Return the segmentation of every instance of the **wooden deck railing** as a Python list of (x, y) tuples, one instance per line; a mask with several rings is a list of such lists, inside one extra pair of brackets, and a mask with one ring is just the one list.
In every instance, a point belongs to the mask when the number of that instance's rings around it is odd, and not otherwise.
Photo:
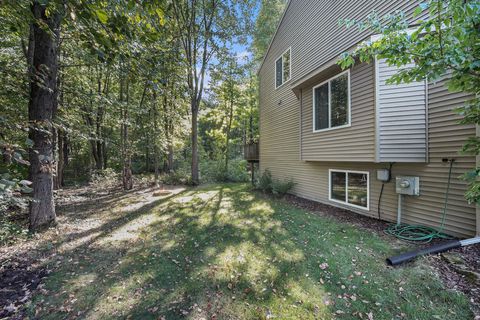
[(251, 162), (258, 162), (259, 160), (259, 144), (258, 142), (256, 143), (252, 143), (244, 145), (244, 159)]

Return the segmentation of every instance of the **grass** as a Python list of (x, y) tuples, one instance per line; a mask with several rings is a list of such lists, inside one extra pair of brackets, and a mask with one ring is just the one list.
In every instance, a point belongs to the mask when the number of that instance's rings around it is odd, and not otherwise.
[(467, 299), (461, 294), (445, 290), (425, 259), (401, 268), (388, 268), (383, 261), (386, 257), (399, 251), (383, 239), (367, 231), (295, 208), (282, 201), (270, 199), (251, 191), (243, 184), (211, 185), (186, 191), (169, 199), (156, 202), (129, 213), (112, 209), (112, 222), (87, 234), (78, 235), (75, 246), (50, 263), (50, 268), (54, 270), (48, 278), (45, 286), (29, 306), (30, 312), (43, 319), (85, 318), (94, 319), (334, 319), (467, 319), (472, 317)]

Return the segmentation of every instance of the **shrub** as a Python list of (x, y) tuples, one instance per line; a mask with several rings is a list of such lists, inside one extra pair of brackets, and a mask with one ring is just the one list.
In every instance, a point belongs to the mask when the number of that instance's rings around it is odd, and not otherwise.
[(247, 161), (245, 160), (232, 160), (229, 164), (227, 175), (228, 181), (233, 182), (248, 182), (249, 180), (249, 174), (247, 168)]
[(272, 193), (276, 195), (283, 196), (291, 190), (295, 185), (295, 183), (290, 179), (282, 181), (280, 180), (273, 180), (271, 185), (272, 189)]
[(247, 182), (249, 178), (247, 167), (247, 162), (244, 160), (230, 160), (228, 167), (228, 172), (225, 168), (225, 164), (224, 161), (205, 161), (201, 163), (201, 178), (202, 182)]
[(22, 237), (26, 237), (28, 234), (28, 229), (20, 224), (12, 221), (7, 217), (0, 217), (0, 245), (4, 245), (12, 243), (17, 239)]
[(258, 180), (257, 184), (257, 188), (261, 190), (265, 193), (270, 192), (272, 192), (272, 184), (273, 184), (271, 172), (267, 169), (266, 168)]
[(178, 171), (171, 172), (163, 176), (161, 179), (164, 184), (171, 185), (187, 185), (191, 184), (191, 178), (189, 174), (182, 170), (176, 170)]
[(104, 187), (110, 187), (115, 186), (119, 182), (121, 178), (121, 174), (117, 172), (112, 168), (108, 168), (101, 171), (98, 171), (93, 174), (92, 175), (90, 179), (90, 183), (94, 185), (101, 185)]

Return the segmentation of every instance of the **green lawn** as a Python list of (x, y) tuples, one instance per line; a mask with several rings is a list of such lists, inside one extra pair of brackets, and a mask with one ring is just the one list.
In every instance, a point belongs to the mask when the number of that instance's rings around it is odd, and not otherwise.
[(424, 259), (402, 268), (388, 268), (384, 262), (385, 257), (398, 252), (389, 243), (372, 233), (294, 208), (280, 200), (272, 200), (259, 194), (250, 192), (247, 185), (211, 185), (187, 191), (165, 200), (160, 200), (129, 213), (111, 209), (112, 219), (102, 227), (78, 236), (68, 252), (64, 253), (57, 268), (55, 261), (50, 262), (53, 272), (48, 279), (42, 295), (37, 295), (28, 309), (42, 319), (84, 318), (95, 319), (129, 318), (134, 319), (424, 319), (468, 319), (472, 317), (467, 299), (463, 295), (445, 290)]

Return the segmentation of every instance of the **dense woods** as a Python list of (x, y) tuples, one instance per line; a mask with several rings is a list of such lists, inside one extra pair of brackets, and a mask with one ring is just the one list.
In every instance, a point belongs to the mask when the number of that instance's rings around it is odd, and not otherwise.
[[(155, 184), (166, 183), (197, 184), (210, 181), (244, 181), (249, 178), (247, 165), (242, 159), (242, 145), (258, 139), (258, 110), (256, 68), (267, 47), (283, 9), (284, 1), (172, 1), (5, 1), (0, 6), (0, 75), (3, 85), (0, 89), (0, 145), (2, 156), (0, 167), (0, 202), (2, 223), (7, 223), (8, 213), (17, 208), (29, 208), (30, 230), (36, 230), (55, 223), (54, 190), (95, 180), (119, 177), (125, 190), (133, 189), (137, 176), (149, 176)], [(259, 11), (258, 18), (251, 13)]]

